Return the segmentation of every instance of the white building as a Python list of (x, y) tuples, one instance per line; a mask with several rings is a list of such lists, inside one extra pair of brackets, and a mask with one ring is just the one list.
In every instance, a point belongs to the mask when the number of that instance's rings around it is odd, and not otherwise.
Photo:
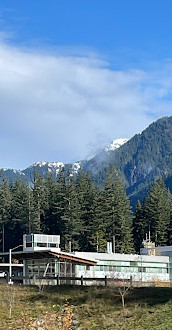
[(98, 263), (94, 266), (76, 265), (76, 276), (92, 277), (101, 278), (105, 276), (116, 279), (128, 279), (132, 276), (133, 281), (150, 282), (158, 281), (167, 282), (169, 281), (169, 256), (157, 256), (139, 255), (127, 254), (105, 253), (74, 252), (77, 257), (85, 257), (93, 259)]
[(54, 235), (30, 234), (32, 235), (24, 235), (23, 240), (23, 251), (13, 253), (13, 256), (23, 262), (23, 275), (29, 278), (46, 276), (53, 277), (79, 277), (83, 276), (85, 278), (103, 278), (106, 276), (112, 279), (130, 279), (132, 276), (132, 280), (138, 282), (156, 282), (158, 281), (167, 283), (172, 280), (172, 247), (157, 247), (149, 241), (144, 241), (144, 246), (141, 250), (141, 255), (112, 253), (108, 242), (108, 249), (109, 253), (83, 252), (79, 252), (75, 251), (70, 253), (62, 252), (60, 248), (60, 236)]
[[(60, 246), (60, 237), (61, 236), (57, 235), (32, 234), (30, 235), (23, 235), (23, 251), (12, 252), (13, 257), (23, 262), (23, 276), (29, 279), (24, 280), (24, 284), (32, 284), (32, 279), (35, 281), (36, 278), (45, 277), (58, 277), (56, 276), (70, 277), (75, 276), (76, 265), (84, 265), (91, 266), (96, 265), (96, 261), (86, 257), (75, 256), (74, 254), (61, 251)], [(53, 280), (48, 282), (50, 284), (54, 284), (57, 282)]]

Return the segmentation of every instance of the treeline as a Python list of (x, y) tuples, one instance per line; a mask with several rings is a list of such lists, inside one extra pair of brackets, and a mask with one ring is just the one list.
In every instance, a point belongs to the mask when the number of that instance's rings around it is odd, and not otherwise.
[(172, 245), (172, 196), (169, 190), (165, 185), (161, 176), (159, 179), (155, 181), (150, 190), (148, 196), (142, 204), (138, 200), (137, 204), (136, 209), (134, 213), (133, 225), (133, 229), (134, 241), (136, 252), (138, 252), (142, 242), (143, 238), (150, 229), (151, 236), (151, 240), (158, 246)]
[(172, 205), (172, 198), (170, 193), (165, 186), (161, 178), (154, 183), (147, 198), (142, 205), (139, 201), (134, 214), (131, 211), (130, 203), (120, 179), (114, 168), (110, 168), (107, 174), (106, 181), (104, 188), (98, 189), (92, 181), (88, 173), (80, 171), (76, 180), (69, 172), (67, 176), (62, 170), (57, 182), (50, 173), (45, 180), (39, 173), (34, 172), (34, 178), (32, 187), (28, 187), (27, 184), (20, 180), (13, 184), (7, 182), (3, 173), (1, 173), (2, 179), (0, 186), (0, 247), (1, 251), (9, 251), (7, 250), (22, 243), (22, 236), (26, 233), (33, 233), (56, 234), (61, 235), (61, 248), (67, 251), (72, 247), (72, 250), (106, 252), (106, 242), (113, 240), (115, 252), (120, 253), (129, 253), (138, 252), (145, 235), (150, 228), (152, 240), (158, 245), (172, 244), (172, 221), (171, 217)]

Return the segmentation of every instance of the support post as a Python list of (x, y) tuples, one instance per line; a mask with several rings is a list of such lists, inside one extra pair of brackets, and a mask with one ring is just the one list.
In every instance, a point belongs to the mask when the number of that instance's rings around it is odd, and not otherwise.
[(12, 275), (12, 249), (9, 249), (9, 280), (8, 284), (13, 284), (12, 279), (11, 281)]
[(59, 274), (57, 274), (57, 285), (59, 286), (60, 285)]
[(107, 275), (105, 275), (105, 285), (107, 288)]
[(81, 275), (81, 286), (83, 286), (83, 275)]

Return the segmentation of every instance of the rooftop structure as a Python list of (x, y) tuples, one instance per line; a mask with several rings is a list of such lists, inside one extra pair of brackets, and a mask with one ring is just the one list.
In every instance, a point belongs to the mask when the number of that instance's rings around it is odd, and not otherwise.
[(146, 237), (146, 240), (143, 240), (141, 249), (140, 250), (140, 254), (143, 255), (155, 255), (155, 243), (150, 240), (150, 237), (148, 240)]
[(29, 235), (24, 235), (23, 238), (23, 251), (32, 251), (49, 250), (52, 248), (59, 252), (60, 250), (60, 236), (58, 235), (51, 235), (35, 234), (31, 234)]

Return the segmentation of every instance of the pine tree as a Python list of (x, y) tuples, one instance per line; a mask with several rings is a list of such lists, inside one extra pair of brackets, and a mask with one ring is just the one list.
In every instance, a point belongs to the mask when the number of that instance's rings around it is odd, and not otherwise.
[(170, 220), (168, 228), (168, 236), (167, 245), (172, 245), (172, 195), (171, 192), (169, 196), (170, 210)]
[(30, 215), (31, 231), (35, 233), (41, 233), (42, 231), (42, 223), (44, 223), (45, 211), (47, 208), (48, 204), (47, 204), (45, 187), (43, 178), (40, 173), (34, 172), (34, 176), (32, 192), (30, 194)]
[(165, 185), (162, 178), (161, 178), (156, 181), (155, 182), (152, 187), (146, 200), (145, 210), (148, 223), (148, 226), (150, 226), (151, 236), (152, 240), (155, 241), (156, 245), (166, 245), (168, 240), (168, 229), (170, 222), (170, 215), (171, 197), (169, 192), (165, 186)]
[(129, 253), (133, 252), (133, 248), (132, 225), (132, 216), (131, 209), (128, 197), (126, 195), (124, 188), (118, 175), (115, 169), (111, 168), (108, 173), (106, 181), (105, 190), (105, 210), (106, 214), (105, 218), (105, 222), (107, 225), (107, 237), (110, 241), (115, 235), (115, 251), (119, 253)]
[(89, 174), (88, 173), (86, 174), (82, 172), (84, 171), (80, 171), (76, 182), (76, 188), (80, 209), (80, 222), (81, 226), (80, 245), (80, 250), (83, 251), (90, 251), (94, 250), (91, 243), (92, 232), (93, 212), (93, 204), (95, 192), (95, 188), (93, 182), (92, 182)]
[(97, 191), (94, 198), (93, 207), (93, 220), (91, 228), (92, 235), (91, 240), (91, 244), (94, 248), (95, 251), (100, 252), (105, 252), (106, 250), (107, 241), (106, 238), (106, 232), (105, 213), (104, 207), (105, 199), (105, 194), (103, 190), (99, 191)]
[(65, 239), (65, 243), (66, 249), (69, 249), (69, 242), (71, 242), (71, 246), (73, 250), (77, 250), (79, 247), (79, 240), (81, 232), (80, 213), (80, 208), (74, 182), (74, 177), (69, 172), (68, 174), (67, 182), (66, 187), (66, 189), (65, 202), (66, 200), (64, 214), (62, 217), (63, 221), (64, 219), (65, 231), (65, 235), (64, 233)]
[(9, 185), (4, 175), (3, 171), (1, 171), (1, 174), (2, 182), (0, 185), (0, 224), (1, 238), (2, 236), (1, 243), (3, 253), (5, 250), (5, 238), (7, 238), (5, 232), (6, 234), (6, 228), (7, 224), (9, 225), (10, 216), (11, 200), (11, 194)]
[(145, 215), (144, 204), (142, 205), (138, 200), (134, 214), (133, 223), (133, 233), (135, 250), (139, 253), (141, 245), (145, 236), (147, 229), (147, 221)]
[(60, 173), (59, 178), (56, 184), (55, 193), (55, 197), (52, 208), (52, 213), (54, 216), (54, 234), (56, 234), (60, 235), (61, 239), (61, 248), (64, 249), (65, 249), (65, 229), (64, 216), (67, 203), (66, 196), (66, 185), (64, 169), (62, 169)]
[(11, 242), (14, 246), (22, 243), (23, 234), (28, 233), (29, 211), (29, 189), (25, 183), (20, 179), (13, 185), (13, 186), (11, 190), (12, 199), (11, 200), (11, 206), (10, 215), (11, 219), (9, 228), (10, 234)]
[(57, 234), (57, 222), (55, 205), (56, 201), (56, 197), (57, 183), (51, 173), (49, 173), (45, 181), (45, 192), (46, 196), (47, 206), (45, 213), (44, 223), (42, 224), (43, 230), (46, 234)]

